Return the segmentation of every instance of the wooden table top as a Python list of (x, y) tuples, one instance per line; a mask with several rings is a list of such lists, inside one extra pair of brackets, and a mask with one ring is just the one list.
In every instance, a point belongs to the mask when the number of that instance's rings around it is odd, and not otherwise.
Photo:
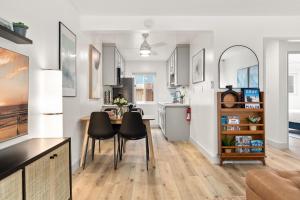
[[(112, 124), (120, 124), (122, 123), (122, 119), (118, 118), (110, 118)], [(142, 118), (144, 121), (149, 120), (155, 120), (155, 117), (152, 115), (143, 115)], [(90, 116), (85, 116), (80, 119), (82, 121), (88, 121), (90, 120)]]

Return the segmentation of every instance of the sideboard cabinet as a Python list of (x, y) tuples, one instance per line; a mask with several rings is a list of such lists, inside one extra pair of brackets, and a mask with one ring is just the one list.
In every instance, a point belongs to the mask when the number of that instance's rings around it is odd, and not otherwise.
[(16, 200), (20, 199), (27, 200), (65, 200), (72, 199), (71, 192), (71, 164), (70, 148), (71, 142), (69, 138), (63, 138), (61, 139), (32, 139), (7, 148), (0, 151), (0, 200), (8, 200), (12, 199)]

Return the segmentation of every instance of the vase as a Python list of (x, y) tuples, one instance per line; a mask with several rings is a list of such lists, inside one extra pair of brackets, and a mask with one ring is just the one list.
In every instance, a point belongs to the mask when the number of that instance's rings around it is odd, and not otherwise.
[(118, 106), (117, 113), (117, 118), (121, 119), (123, 116), (124, 115), (124, 111), (123, 106)]
[(257, 126), (253, 125), (250, 125), (249, 128), (251, 131), (256, 131), (257, 130)]
[(232, 149), (225, 149), (225, 153), (232, 153)]

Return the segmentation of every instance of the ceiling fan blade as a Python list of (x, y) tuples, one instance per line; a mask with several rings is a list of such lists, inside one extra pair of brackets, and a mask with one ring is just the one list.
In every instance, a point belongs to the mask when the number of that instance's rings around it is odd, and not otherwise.
[(151, 47), (162, 47), (167, 45), (167, 43), (165, 42), (159, 42), (157, 43), (151, 44)]

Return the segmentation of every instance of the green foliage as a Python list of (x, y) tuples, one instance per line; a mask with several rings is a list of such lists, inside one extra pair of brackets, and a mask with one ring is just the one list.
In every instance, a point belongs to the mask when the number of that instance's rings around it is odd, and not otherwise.
[(234, 146), (235, 144), (235, 140), (234, 136), (229, 136), (225, 135), (222, 139), (222, 142), (223, 146)]
[(28, 26), (21, 22), (14, 22), (13, 25), (15, 27), (23, 28), (28, 29)]
[(256, 116), (250, 116), (247, 118), (250, 123), (256, 124), (260, 122), (261, 118), (262, 117)]

